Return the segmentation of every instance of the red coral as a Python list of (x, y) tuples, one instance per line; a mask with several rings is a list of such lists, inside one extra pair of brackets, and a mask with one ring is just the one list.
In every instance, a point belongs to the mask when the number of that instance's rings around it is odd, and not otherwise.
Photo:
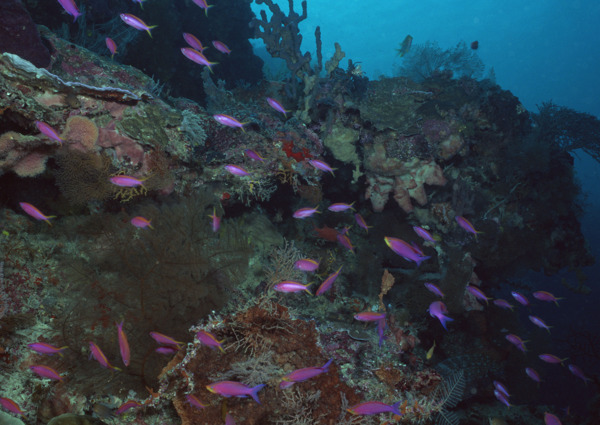
[(312, 158), (312, 154), (310, 152), (308, 148), (304, 147), (303, 146), (299, 152), (294, 152), (294, 148), (295, 146), (293, 141), (285, 141), (283, 145), (283, 150), (286, 154), (288, 158), (294, 158), (298, 163), (308, 158)]

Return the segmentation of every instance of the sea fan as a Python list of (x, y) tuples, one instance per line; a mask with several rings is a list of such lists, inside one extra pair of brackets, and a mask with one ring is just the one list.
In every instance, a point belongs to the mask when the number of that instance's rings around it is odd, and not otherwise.
[(464, 372), (460, 370), (445, 380), (438, 388), (436, 397), (440, 406), (436, 420), (436, 425), (458, 425), (459, 421), (457, 416), (454, 413), (447, 410), (456, 406), (462, 399), (464, 393), (466, 381), (465, 382)]

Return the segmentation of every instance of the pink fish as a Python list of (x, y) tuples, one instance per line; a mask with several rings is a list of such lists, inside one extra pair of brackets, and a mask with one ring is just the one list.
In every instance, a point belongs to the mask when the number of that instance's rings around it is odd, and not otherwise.
[(47, 366), (41, 365), (33, 365), (28, 368), (38, 375), (43, 378), (49, 378), (47, 379), (62, 381), (63, 378), (60, 375), (56, 370)]
[(329, 290), (339, 275), (340, 272), (342, 268), (342, 266), (340, 266), (337, 271), (328, 276), (323, 282), (318, 289), (314, 295), (318, 296)]
[(553, 302), (558, 306), (559, 306), (558, 301), (564, 299), (562, 298), (557, 298), (552, 294), (546, 291), (537, 291), (533, 293), (534, 298), (535, 298), (542, 301), (549, 302)]
[(448, 311), (444, 303), (440, 301), (435, 301), (430, 304), (428, 309), (430, 316), (438, 318), (443, 327), (447, 330), (446, 323), (455, 320), (445, 315)]
[(90, 341), (89, 343), (90, 351), (90, 356), (99, 362), (102, 367), (115, 370), (122, 370), (110, 364), (108, 360), (100, 348), (94, 342)]
[(406, 242), (400, 239), (391, 237), (385, 237), (384, 239), (386, 243), (394, 252), (402, 257), (408, 261), (412, 261), (416, 263), (417, 267), (424, 261), (432, 257), (429, 256), (424, 256), (419, 253), (414, 247), (410, 245)]
[(193, 2), (205, 11), (205, 15), (207, 16), (208, 10), (210, 8), (214, 6), (215, 5), (208, 5), (206, 0), (193, 0)]
[(51, 224), (49, 220), (56, 217), (57, 216), (47, 216), (40, 212), (37, 208), (32, 205), (28, 203), (22, 202), (18, 203), (22, 209), (29, 215), (37, 220), (43, 220), (47, 222), (47, 224), (51, 226)]
[(538, 383), (542, 382), (541, 381), (541, 379), (538, 373), (538, 372), (533, 369), (528, 367), (525, 370), (526, 373), (529, 378)]
[(144, 228), (149, 227), (147, 228), (153, 229), (152, 225), (151, 224), (151, 220), (149, 220), (141, 216), (137, 216), (131, 219), (131, 224), (136, 227), (139, 228)]
[(563, 362), (567, 360), (568, 358), (561, 359), (558, 357), (552, 354), (540, 354), (538, 357), (543, 361), (547, 363), (554, 364), (560, 364), (564, 366)]
[(78, 8), (75, 3), (74, 0), (57, 0), (68, 14), (74, 17), (73, 23), (74, 22), (75, 22), (80, 15), (81, 17), (81, 13), (80, 13)]
[(115, 185), (122, 187), (134, 187), (143, 186), (143, 180), (131, 176), (123, 175), (118, 175), (110, 178), (109, 181)]
[(554, 415), (547, 412), (545, 412), (544, 415), (544, 419), (545, 425), (562, 425), (561, 421), (559, 420), (557, 416)]
[(224, 114), (217, 114), (212, 117), (219, 123), (226, 126), (234, 128), (242, 128), (243, 130), (243, 126), (247, 123), (242, 123), (240, 122), (236, 119), (231, 116)]
[(50, 355), (59, 354), (62, 358), (62, 352), (69, 346), (56, 347), (44, 342), (38, 342), (36, 343), (32, 343), (27, 345), (30, 349), (40, 354), (45, 354)]
[(62, 144), (63, 140), (64, 141), (52, 127), (45, 123), (40, 121), (35, 121), (36, 126), (40, 132), (51, 139), (55, 140)]
[(155, 332), (149, 332), (150, 336), (159, 344), (163, 345), (176, 347), (179, 349), (182, 343), (184, 342), (179, 342), (175, 340), (171, 337), (161, 333)]
[(525, 344), (528, 341), (523, 341), (521, 338), (516, 335), (512, 334), (509, 334), (505, 336), (505, 337), (508, 341), (514, 345), (521, 351), (524, 353), (527, 351)]
[(482, 290), (475, 286), (469, 285), (468, 284), (466, 290), (478, 299), (484, 301), (488, 304), (488, 300), (492, 298), (488, 298)]
[(239, 382), (231, 381), (221, 381), (207, 385), (206, 387), (210, 392), (218, 394), (227, 397), (235, 396), (236, 397), (244, 397), (251, 396), (256, 402), (260, 404), (260, 401), (257, 394), (266, 384), (261, 384), (251, 388)]
[(437, 243), (433, 236), (432, 236), (430, 232), (429, 232), (423, 228), (418, 226), (413, 226), (413, 230), (423, 239), (434, 244), (436, 244)]
[(302, 382), (315, 377), (321, 374), (328, 372), (333, 359), (330, 360), (320, 367), (309, 367), (296, 370), (284, 376), (280, 385), (280, 388), (286, 388), (290, 387), (292, 383)]
[(546, 329), (550, 334), (550, 330), (551, 326), (549, 326), (540, 318), (536, 316), (529, 315), (529, 319), (532, 323), (541, 328)]
[(313, 294), (307, 288), (312, 284), (310, 283), (305, 285), (299, 282), (295, 281), (283, 281), (273, 286), (273, 289), (278, 292), (291, 293), (305, 291), (311, 295)]
[(207, 407), (206, 405), (201, 402), (197, 396), (190, 394), (189, 394), (185, 396), (187, 402), (192, 406), (198, 409), (202, 409)]
[(494, 394), (497, 399), (498, 400), (508, 407), (510, 408), (512, 405), (510, 404), (508, 396), (502, 392), (496, 389), (495, 391), (494, 389)]
[(354, 210), (353, 206), (351, 206), (355, 203), (353, 201), (352, 204), (342, 203), (337, 203), (331, 204), (328, 208), (329, 211), (336, 212), (342, 212), (350, 209)]
[(320, 213), (317, 208), (319, 207), (309, 208), (311, 207), (305, 207), (307, 208), (302, 208), (297, 210), (293, 213), (293, 217), (299, 219), (303, 219), (311, 216), (316, 213)]
[(347, 233), (346, 233), (348, 228), (345, 228), (345, 231), (339, 232), (336, 236), (337, 241), (345, 248), (353, 253), (354, 253), (354, 246), (353, 246)]
[(441, 298), (444, 298), (444, 293), (440, 290), (438, 286), (432, 283), (427, 282), (423, 284), (429, 291), (438, 296)]
[(284, 108), (280, 102), (272, 98), (268, 97), (266, 99), (268, 104), (274, 109), (279, 112), (284, 114), (284, 116), (288, 116), (286, 115), (289, 111)]
[(152, 26), (148, 26), (144, 21), (137, 17), (131, 14), (127, 14), (123, 13), (124, 14), (120, 14), (120, 17), (124, 23), (138, 30), (146, 31), (152, 39), (151, 30), (157, 27), (156, 25)]
[(214, 214), (207, 216), (211, 218), (211, 225), (213, 233), (215, 233), (219, 230), (221, 221), (221, 218), (216, 215), (216, 210), (214, 206), (213, 208), (213, 213)]
[(391, 412), (399, 416), (403, 414), (399, 409), (402, 401), (399, 401), (393, 405), (389, 405), (384, 403), (375, 401), (370, 402), (365, 402), (352, 406), (347, 409), (348, 412), (354, 415), (359, 415), (363, 416), (372, 415), (389, 412)]
[(366, 230), (368, 234), (368, 229), (374, 226), (368, 226), (363, 217), (358, 213), (354, 214), (355, 220), (359, 227), (360, 227)]
[(130, 348), (127, 337), (123, 329), (123, 321), (117, 325), (118, 339), (121, 357), (123, 362), (125, 366), (129, 366), (130, 362)]
[(318, 261), (311, 259), (300, 259), (295, 262), (294, 267), (295, 268), (302, 271), (308, 272), (312, 272), (316, 271), (319, 267), (320, 263)]
[(329, 172), (333, 175), (334, 175), (334, 170), (336, 170), (324, 161), (316, 159), (308, 161), (310, 165), (311, 165), (315, 168), (322, 171)]
[(361, 312), (354, 315), (354, 319), (361, 321), (368, 322), (378, 321), (385, 320), (386, 314), (384, 313), (375, 312), (371, 311), (364, 311), (366, 312)]
[(219, 63), (215, 62), (211, 62), (199, 51), (192, 48), (181, 48), (182, 54), (187, 58), (200, 65), (207, 66), (212, 73), (212, 66), (213, 66)]
[(504, 299), (495, 299), (493, 302), (493, 304), (503, 309), (508, 309), (513, 310), (514, 307)]
[(578, 377), (584, 381), (587, 386), (587, 381), (592, 381), (592, 379), (588, 378), (584, 373), (578, 366), (569, 363), (568, 368), (570, 371), (574, 376)]
[(455, 219), (459, 225), (461, 227), (468, 232), (474, 234), (477, 239), (477, 234), (482, 233), (482, 232), (475, 230), (474, 226), (465, 218), (461, 216), (455, 216)]
[(225, 352), (222, 347), (224, 340), (218, 341), (215, 336), (208, 332), (201, 329), (200, 331), (196, 333), (196, 337), (203, 345), (207, 345), (212, 349), (218, 348), (221, 352)]
[(525, 296), (520, 293), (516, 291), (512, 291), (511, 294), (512, 297), (523, 306), (529, 306), (530, 304), (528, 300)]
[(202, 44), (193, 34), (189, 33), (183, 33), (183, 37), (186, 42), (191, 48), (200, 52), (202, 52), (205, 48)]
[(17, 403), (12, 400), (8, 398), (0, 397), (0, 406), (1, 406), (6, 410), (12, 413), (17, 414), (23, 416), (25, 416), (25, 414), (18, 405)]
[(141, 403), (138, 402), (134, 400), (129, 400), (121, 405), (115, 412), (115, 415), (120, 415), (129, 410), (133, 408), (141, 406)]
[(155, 351), (156, 352), (163, 355), (172, 355), (178, 352), (179, 351), (176, 347), (172, 346), (163, 346), (156, 348)]
[(219, 51), (225, 54), (230, 54), (231, 52), (230, 48), (224, 43), (220, 41), (216, 40), (213, 40), (212, 43), (215, 48)]
[(224, 167), (227, 171), (233, 175), (242, 177), (244, 176), (248, 176), (251, 174), (250, 173), (240, 166), (229, 164), (224, 166)]
[(115, 53), (119, 53), (117, 51), (117, 46), (116, 44), (111, 38), (107, 37), (105, 39), (106, 45), (109, 50), (111, 54), (111, 59), (114, 57)]
[(264, 161), (264, 157), (263, 157), (255, 151), (250, 149), (246, 149), (245, 151), (244, 149), (244, 154), (250, 158), (256, 161), (260, 161), (262, 162)]

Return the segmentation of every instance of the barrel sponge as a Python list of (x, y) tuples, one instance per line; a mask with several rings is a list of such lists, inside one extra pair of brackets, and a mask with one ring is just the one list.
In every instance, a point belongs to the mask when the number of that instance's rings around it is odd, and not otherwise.
[(83, 116), (73, 116), (68, 118), (62, 138), (68, 142), (70, 147), (83, 152), (90, 152), (95, 150), (99, 134), (98, 128), (94, 122), (88, 118)]

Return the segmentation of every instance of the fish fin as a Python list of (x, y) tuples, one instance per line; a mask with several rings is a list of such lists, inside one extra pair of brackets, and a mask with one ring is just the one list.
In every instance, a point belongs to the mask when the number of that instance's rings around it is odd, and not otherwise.
[(258, 397), (258, 393), (264, 386), (265, 388), (265, 384), (261, 384), (252, 388), (250, 393), (249, 395), (259, 404), (261, 404), (259, 399)]
[(402, 401), (399, 401), (395, 403), (391, 406), (392, 408), (392, 412), (397, 415), (401, 416), (402, 414), (399, 409), (399, 408), (401, 405)]

